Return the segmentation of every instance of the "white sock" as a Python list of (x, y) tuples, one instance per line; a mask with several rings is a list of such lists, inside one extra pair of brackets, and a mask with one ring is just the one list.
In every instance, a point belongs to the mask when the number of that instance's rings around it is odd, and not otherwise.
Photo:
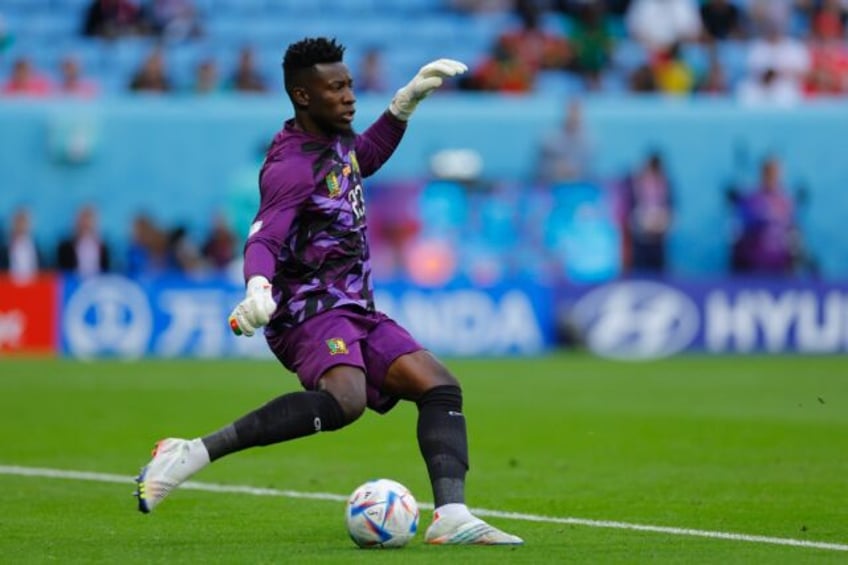
[(467, 506), (461, 503), (449, 503), (438, 507), (434, 511), (434, 516), (441, 518), (449, 518), (453, 519), (460, 518), (471, 518), (472, 516)]
[(190, 441), (189, 455), (191, 459), (189, 465), (192, 470), (192, 474), (209, 464), (210, 460), (209, 454), (207, 449), (201, 438), (196, 438)]

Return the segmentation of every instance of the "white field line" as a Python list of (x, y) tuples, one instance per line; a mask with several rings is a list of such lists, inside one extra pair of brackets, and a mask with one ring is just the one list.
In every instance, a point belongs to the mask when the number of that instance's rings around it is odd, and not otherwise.
[[(556, 517), (476, 508), (472, 508), (473, 512), (480, 516), (492, 517), (533, 522), (576, 525), (580, 526), (649, 532), (671, 535), (696, 537), (836, 551), (848, 552), (848, 544), (794, 539), (716, 531), (661, 526), (614, 521), (598, 520), (568, 517)], [(237, 485), (229, 485), (188, 481), (179, 488), (209, 492), (306, 499), (324, 500), (342, 502), (346, 501), (348, 497), (339, 494), (285, 490)], [(0, 475), (8, 475), (77, 480), (133, 485), (135, 480), (131, 477), (113, 474), (18, 466), (0, 465)], [(432, 503), (418, 503), (421, 508), (432, 509)]]

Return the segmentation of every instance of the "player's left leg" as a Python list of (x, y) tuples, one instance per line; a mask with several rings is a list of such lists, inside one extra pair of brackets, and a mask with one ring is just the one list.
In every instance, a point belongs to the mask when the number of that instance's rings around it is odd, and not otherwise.
[(417, 433), (420, 450), (427, 466), (433, 492), (435, 509), (433, 522), (425, 534), (425, 542), (433, 544), (515, 545), (524, 543), (521, 538), (501, 531), (471, 514), (465, 503), (465, 477), (469, 467), (466, 425), (462, 409), (462, 391), (456, 378), (428, 351), (420, 350), (397, 357), (389, 366), (383, 385), (383, 392), (416, 402), (419, 410)]

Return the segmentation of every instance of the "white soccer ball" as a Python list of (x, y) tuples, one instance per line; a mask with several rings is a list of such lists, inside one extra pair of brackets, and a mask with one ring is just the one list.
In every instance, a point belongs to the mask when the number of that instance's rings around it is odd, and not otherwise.
[(406, 545), (416, 534), (419, 518), (419, 510), (416, 500), (407, 488), (398, 482), (388, 479), (378, 479), (364, 483), (355, 489), (349, 498), (346, 513), (346, 525), (350, 536), (357, 545), (363, 548), (397, 548)]

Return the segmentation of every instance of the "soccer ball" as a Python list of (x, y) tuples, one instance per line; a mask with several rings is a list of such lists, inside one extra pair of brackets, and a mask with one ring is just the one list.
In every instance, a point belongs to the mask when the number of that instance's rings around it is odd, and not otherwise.
[(419, 518), (419, 509), (416, 501), (408, 489), (398, 482), (388, 479), (377, 479), (365, 483), (356, 488), (349, 498), (346, 513), (346, 526), (352, 540), (361, 548), (397, 548), (406, 545), (414, 536), (417, 530)]

